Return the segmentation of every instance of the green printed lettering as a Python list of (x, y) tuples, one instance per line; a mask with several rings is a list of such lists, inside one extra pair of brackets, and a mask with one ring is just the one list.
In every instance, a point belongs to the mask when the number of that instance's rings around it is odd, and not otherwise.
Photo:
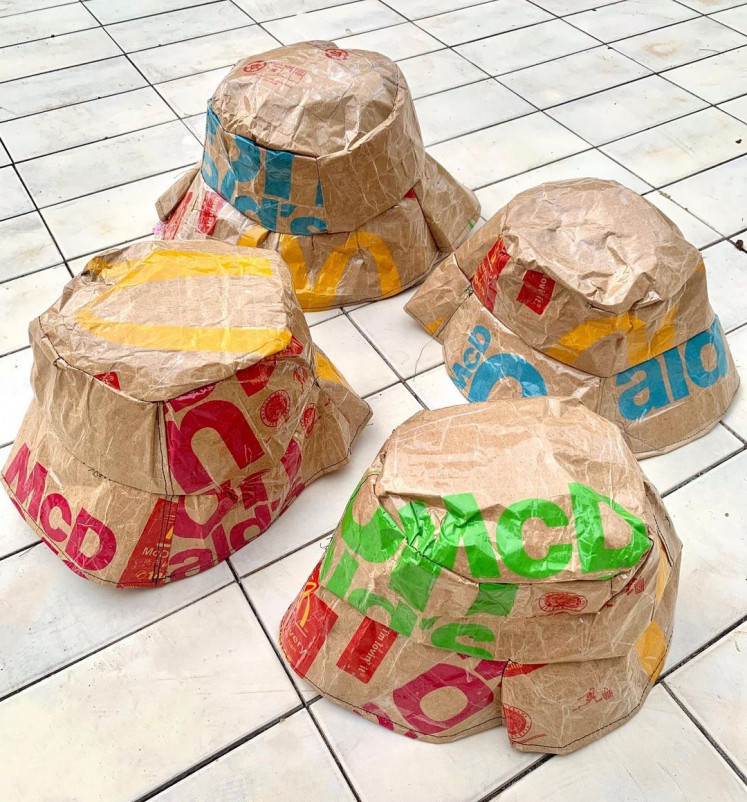
[(512, 610), (518, 588), (518, 584), (509, 584), (479, 583), (478, 588), (478, 594), (467, 612), (467, 616), (483, 613), (498, 616), (507, 616)]
[(533, 559), (524, 549), (522, 531), (524, 523), (528, 520), (537, 518), (541, 520), (549, 527), (562, 527), (568, 525), (568, 518), (559, 506), (547, 500), (539, 499), (527, 499), (511, 505), (504, 510), (498, 522), (496, 537), (498, 552), (508, 568), (515, 573), (530, 578), (541, 579), (560, 573), (570, 562), (573, 548), (571, 544), (557, 544), (548, 546), (545, 558)]
[(477, 642), (490, 643), (495, 642), (495, 635), (489, 628), (481, 625), (473, 624), (451, 623), (439, 627), (432, 632), (431, 641), (433, 646), (466, 655), (488, 659), (494, 659), (493, 654), (489, 651), (474, 645), (461, 643), (458, 638), (465, 637)]
[[(642, 556), (650, 547), (651, 543), (646, 533), (646, 525), (641, 519), (629, 512), (612, 499), (603, 496), (591, 488), (582, 484), (573, 483), (569, 485), (571, 497), (582, 572), (589, 573), (598, 571), (623, 569), (636, 565)], [(631, 538), (626, 545), (617, 549), (610, 549), (606, 547), (600, 508), (600, 503), (604, 503), (630, 526)]]
[(344, 599), (349, 589), (359, 564), (351, 554), (346, 551), (342, 555), (329, 581), (325, 583), (326, 589), (340, 598)]
[(345, 542), (356, 554), (365, 560), (375, 563), (384, 562), (394, 556), (404, 538), (404, 534), (389, 514), (381, 506), (377, 508), (368, 523), (362, 524), (355, 520), (353, 513), (353, 505), (357, 492), (348, 504), (344, 513), (341, 528), (342, 537)]
[(347, 600), (349, 604), (366, 616), (370, 607), (378, 607), (386, 611), (390, 617), (389, 627), (397, 632), (406, 636), (411, 636), (417, 619), (415, 612), (402, 603), (397, 603), (396, 608), (393, 603), (384, 597), (363, 588), (357, 588), (351, 592)]

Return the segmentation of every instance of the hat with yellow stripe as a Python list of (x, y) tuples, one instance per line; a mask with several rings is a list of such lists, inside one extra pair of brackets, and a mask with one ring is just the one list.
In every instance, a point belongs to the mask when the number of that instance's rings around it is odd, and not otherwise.
[(739, 381), (723, 331), (709, 304), (704, 264), (699, 253), (664, 214), (645, 199), (615, 182), (589, 178), (544, 184), (517, 195), (429, 276), (405, 308), (443, 345), (447, 372), (470, 402), (509, 396), (558, 395), (574, 396), (621, 427), (634, 453), (642, 457), (663, 453), (699, 437), (715, 425), (728, 408)]
[(326, 697), (406, 737), (441, 743), (505, 724), (511, 745), (523, 751), (569, 753), (622, 724), (637, 712), (664, 665), (671, 634), (682, 547), (660, 500), (615, 426), (571, 399), (534, 398), (494, 401), (419, 413), (394, 431), (353, 494), (324, 557), (284, 617), (279, 640), (293, 669)]
[(425, 152), (413, 103), (404, 75), (394, 61), (376, 52), (341, 49), (332, 42), (305, 42), (273, 50), (239, 61), (218, 86), (208, 105), (206, 136), (202, 163), (176, 182), (156, 203), (165, 239), (215, 238), (228, 242), (277, 250), (289, 266), (301, 307), (308, 311), (392, 296), (418, 281), (436, 262), (463, 242), (480, 215), (476, 196), (460, 184)]
[(69, 568), (96, 582), (124, 587), (153, 586), (189, 576), (213, 566), (263, 532), (312, 480), (346, 463), (353, 442), (371, 413), (313, 342), (294, 295), (288, 269), (276, 253), (216, 243), (147, 241), (96, 256), (66, 287), (58, 301), (30, 325), (34, 398), (2, 474), (2, 483), (24, 518)]

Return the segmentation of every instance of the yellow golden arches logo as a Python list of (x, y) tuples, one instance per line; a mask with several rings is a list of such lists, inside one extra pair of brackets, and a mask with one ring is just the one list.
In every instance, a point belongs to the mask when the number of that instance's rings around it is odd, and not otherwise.
[(355, 231), (350, 234), (343, 246), (336, 249), (329, 254), (320, 271), (313, 286), (310, 284), (306, 262), (296, 236), (285, 234), (281, 235), (279, 245), (281, 255), (290, 268), (297, 296), (302, 306), (320, 308), (320, 301), (327, 297), (332, 302), (345, 269), (351, 258), (359, 251), (366, 250), (371, 254), (377, 269), (382, 298), (399, 293), (402, 288), (398, 272), (389, 248), (379, 236), (365, 231)]
[(677, 310), (676, 305), (663, 318), (658, 328), (649, 339), (646, 323), (628, 312), (612, 317), (596, 320), (585, 321), (561, 337), (557, 344), (546, 350), (546, 354), (566, 364), (573, 365), (584, 351), (605, 337), (616, 332), (626, 333), (629, 365), (639, 364), (669, 349), (674, 347), (674, 320)]
[(176, 351), (254, 353), (264, 356), (280, 351), (290, 343), (291, 335), (289, 330), (248, 327), (198, 327), (121, 322), (98, 317), (93, 310), (107, 298), (135, 286), (177, 279), (186, 279), (204, 276), (270, 276), (272, 272), (269, 259), (240, 257), (228, 254), (204, 253), (162, 249), (154, 251), (142, 260), (124, 261), (110, 265), (101, 259), (95, 260), (88, 269), (116, 283), (77, 312), (76, 319), (79, 325), (102, 339), (132, 347)]

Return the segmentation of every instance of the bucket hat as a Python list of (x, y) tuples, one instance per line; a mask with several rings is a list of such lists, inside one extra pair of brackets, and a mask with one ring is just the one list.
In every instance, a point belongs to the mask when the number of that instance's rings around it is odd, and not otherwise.
[(513, 395), (571, 395), (619, 425), (639, 458), (663, 453), (704, 435), (724, 415), (740, 382), (723, 331), (708, 301), (705, 267), (700, 255), (669, 219), (645, 199), (617, 183), (590, 178), (544, 184), (517, 195), (432, 273), (406, 306), (406, 310), (443, 344), (446, 368), (457, 387), (471, 402)]
[(505, 724), (511, 744), (522, 751), (570, 752), (622, 724), (638, 710), (664, 664), (672, 628), (681, 546), (659, 497), (642, 472), (617, 428), (573, 399), (535, 398), (495, 401), (419, 413), (393, 432), (353, 495), (325, 555), (283, 619), (279, 641), (293, 669), (324, 696), (402, 735), (440, 743)]
[(306, 311), (389, 297), (417, 282), (441, 258), (461, 243), (479, 218), (479, 205), (474, 194), (457, 182), (425, 152), (409, 88), (399, 67), (384, 55), (368, 51), (339, 49), (333, 42), (308, 42), (275, 49), (240, 61), (220, 83), (208, 104), (206, 138), (202, 163), (181, 177), (156, 203), (165, 239), (200, 239), (210, 237), (228, 242), (277, 250), (290, 267), (299, 301)]
[(190, 576), (213, 566), (266, 530), (310, 481), (346, 463), (352, 443), (370, 416), (369, 406), (356, 395), (313, 342), (294, 295), (288, 270), (276, 253), (215, 243), (147, 241), (101, 254), (90, 261), (82, 273), (67, 284), (60, 299), (29, 326), (34, 360), (31, 379), (34, 397), (2, 473), (2, 483), (23, 517), (42, 539), (72, 570), (100, 584), (145, 588)]

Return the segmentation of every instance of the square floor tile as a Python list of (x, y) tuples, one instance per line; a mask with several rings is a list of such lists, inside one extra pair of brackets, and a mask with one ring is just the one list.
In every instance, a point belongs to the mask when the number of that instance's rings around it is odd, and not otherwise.
[(153, 88), (142, 88), (45, 112), (0, 124), (0, 136), (16, 161), (21, 161), (93, 142), (173, 120), (175, 116)]
[(64, 264), (47, 269), (29, 274), (0, 284), (0, 309), (6, 310), (0, 318), (0, 355), (19, 350), (29, 345), (28, 324), (55, 302), (65, 284), (71, 279)]
[(205, 114), (208, 102), (220, 82), (230, 71), (232, 67), (228, 66), (158, 84), (155, 88), (177, 114), (183, 117), (188, 115)]
[(305, 586), (307, 580), (316, 565), (323, 557), (331, 538), (324, 538), (244, 578), (242, 582), (256, 612), (283, 661), (287, 665), (292, 680), (306, 701), (310, 701), (319, 694), (290, 668), (279, 644), (279, 632), (282, 619), (288, 609)]
[[(480, 0), (457, 0), (391, 0), (388, 4), (398, 12), (409, 19), (414, 20), (418, 20), (422, 18), (452, 11), (474, 5), (479, 4)], [(484, 0), (484, 2), (489, 2), (489, 0)]]
[(436, 745), (410, 739), (394, 733), (322, 698), (310, 706), (354, 787), (364, 802), (387, 802), (406, 799), (410, 802), (470, 802), (482, 799), (485, 795), (537, 761), (539, 756), (519, 752), (510, 748), (504, 728), (496, 728), (453, 742)]
[(716, 108), (708, 108), (607, 145), (600, 149), (654, 186), (663, 186), (738, 156), (747, 155), (747, 125)]
[(405, 22), (405, 19), (379, 0), (359, 0), (357, 1), (280, 19), (265, 23), (264, 27), (284, 45), (309, 40), (333, 40), (337, 37), (356, 34)]
[(501, 794), (500, 802), (523, 802), (535, 799), (544, 802), (599, 802), (605, 798), (634, 802), (708, 799), (717, 787), (719, 798), (739, 800), (744, 794), (743, 786), (727, 764), (671, 698), (663, 688), (655, 687), (637, 715), (623, 726), (571, 755), (550, 760)]
[(30, 383), (30, 376), (32, 364), (32, 354), (29, 347), (23, 350), (0, 358), (0, 385), (3, 389), (0, 399), (0, 447), (13, 441), (20, 427), (23, 418), (32, 399), (32, 391)]
[(0, 0), (0, 17), (2, 17), (34, 11), (48, 7), (62, 5), (61, 0)]
[(590, 150), (583, 153), (563, 159), (486, 187), (477, 192), (482, 208), (482, 214), (489, 218), (520, 192), (546, 182), (589, 177), (614, 180), (641, 194), (651, 188), (636, 176), (596, 150)]
[(0, 169), (0, 220), (34, 211), (34, 205), (15, 171), (11, 165)]
[(347, 802), (355, 799), (346, 782), (307, 711), (302, 710), (287, 718), (161, 793), (152, 798), (158, 802), (204, 802), (208, 800), (252, 800), (259, 791), (264, 799), (286, 802)]
[(313, 327), (319, 324), (336, 317), (342, 314), (342, 310), (338, 308), (331, 309), (314, 312), (305, 312), (304, 316), (309, 327)]
[(745, 566), (747, 562), (747, 531), (744, 526), (747, 509), (747, 452), (742, 452), (667, 496), (666, 506), (678, 534), (683, 543), (682, 564), (673, 636), (667, 664), (670, 668), (739, 619), (747, 614), (747, 595), (745, 591)]
[(747, 95), (743, 95), (743, 96), (727, 102), (719, 104), (719, 108), (745, 122), (747, 122)]
[(151, 233), (156, 222), (155, 201), (184, 172), (182, 168), (137, 181), (43, 209), (42, 215), (49, 226), (65, 258), (70, 259), (120, 244)]
[(156, 590), (150, 589), (125, 590), (100, 586), (73, 573), (47, 547), (41, 545), (0, 561), (0, 594), (3, 599), (3, 626), (0, 630), (0, 647), (6, 661), (4, 670), (0, 676), (0, 697), (29, 684), (100, 649), (217, 590), (234, 580), (228, 565), (222, 564), (186, 580), (170, 583)]
[(643, 77), (649, 73), (648, 69), (607, 47), (599, 47), (502, 76), (500, 81), (541, 109), (553, 106)]
[(723, 420), (725, 424), (735, 431), (743, 439), (747, 440), (747, 327), (743, 327), (727, 337), (733, 358), (741, 379), (741, 383), (734, 400), (731, 405)]
[(42, 72), (52, 71), (84, 63), (117, 56), (122, 53), (103, 29), (97, 28), (89, 30), (7, 47), (0, 50), (0, 81), (8, 81)]
[(253, 20), (228, 0), (223, 1), (132, 20), (108, 26), (107, 30), (125, 52), (132, 52), (148, 48), (156, 47), (202, 36), (251, 25)]
[(747, 229), (747, 156), (743, 156), (685, 179), (667, 187), (667, 194), (678, 204), (725, 236), (730, 236)]
[(72, 3), (42, 10), (19, 14), (6, 18), (0, 28), (0, 47), (7, 46), (83, 30), (98, 26), (98, 22), (85, 8), (82, 4)]
[(747, 625), (743, 624), (667, 678), (667, 684), (725, 752), (743, 772), (747, 772), (747, 729), (744, 725), (747, 715)]
[(525, 0), (494, 0), (487, 3), (473, 6), (420, 20), (419, 25), (446, 44), (451, 46), (550, 20), (553, 16)]
[(126, 58), (122, 56), (47, 73), (0, 84), (0, 120), (6, 120), (95, 99), (144, 86), (146, 81)]
[(367, 306), (350, 313), (350, 317), (402, 378), (407, 378), (430, 368), (443, 361), (441, 345), (437, 342), (405, 311), (404, 306), (416, 292), (418, 288), (413, 288), (403, 293)]
[[(24, 521), (11, 501), (6, 492), (2, 491), (0, 495), (0, 561), (15, 552), (32, 545), (39, 543), (39, 539), (33, 531)], [(3, 471), (11, 450), (11, 445), (0, 449), (0, 471)], [(13, 670), (6, 662), (5, 667), (8, 671)], [(2, 573), (2, 562), (0, 562), (0, 576)]]
[(610, 42), (687, 20), (696, 16), (696, 12), (672, 0), (625, 0), (568, 17), (567, 21), (590, 34), (603, 42)]
[[(253, 25), (163, 46), (140, 51), (131, 55), (132, 61), (153, 84), (223, 67), (231, 67), (237, 61), (252, 54), (275, 48), (278, 44), (269, 34), (257, 25)], [(214, 85), (206, 97), (205, 102), (212, 94)]]
[(459, 46), (456, 50), (491, 75), (500, 75), (598, 46), (598, 41), (563, 21), (555, 19), (544, 23), (497, 35)]
[(524, 100), (492, 79), (488, 79), (434, 95), (427, 96), (415, 102), (416, 109), (425, 145), (429, 145), (521, 116), (533, 112), (534, 108)]
[(352, 448), (351, 460), (346, 466), (317, 480), (303, 491), (291, 506), (272, 526), (268, 531), (232, 556), (231, 561), (240, 575), (245, 575), (288, 553), (313, 541), (330, 532), (337, 526), (350, 496), (377, 453), (394, 428), (423, 408), (403, 384), (398, 384), (366, 399), (373, 410), (373, 416)]
[(382, 53), (395, 61), (420, 55), (444, 48), (443, 44), (420, 28), (410, 22), (350, 36), (335, 39), (338, 46), (345, 49), (356, 49), (369, 50)]
[(744, 301), (747, 296), (747, 252), (738, 250), (731, 241), (726, 240), (704, 250), (703, 255), (707, 270), (708, 294), (712, 305), (725, 331), (729, 331), (747, 322), (747, 306)]
[(536, 113), (473, 133), (430, 147), (429, 153), (454, 174), (456, 178), (469, 187), (475, 189), (589, 148), (587, 143), (542, 113)]
[(564, 16), (583, 11), (608, 5), (618, 0), (536, 0), (536, 4), (545, 9), (558, 16)]
[(720, 12), (712, 15), (711, 18), (744, 34), (747, 34), (747, 7), (741, 6)]
[(83, 0), (90, 11), (105, 25), (135, 18), (150, 16), (188, 7), (205, 4), (205, 0)]
[(708, 103), (658, 76), (653, 75), (549, 109), (547, 113), (594, 145), (600, 145), (666, 122), (672, 119), (704, 108)]
[(685, 5), (705, 14), (710, 14), (720, 10), (743, 4), (745, 0), (679, 0)]
[(314, 327), (313, 338), (315, 344), (319, 346), (357, 393), (361, 396), (369, 395), (397, 382), (398, 378), (371, 345), (345, 315), (339, 315)]
[[(0, 780), (0, 793), (4, 800), (68, 798), (80, 801), (138, 797), (297, 706), (299, 699), (238, 587), (232, 585), (174, 614), (14, 696), (0, 704), (0, 719), (3, 729), (17, 734), (0, 748), (5, 769)], [(49, 771), (35, 771), (42, 742)], [(70, 739), (69, 721), (75, 720), (75, 738)], [(105, 726), (96, 712), (106, 710)], [(116, 739), (101, 735), (116, 732)]]
[(741, 95), (747, 92), (747, 46), (710, 57), (664, 73), (665, 78), (711, 103), (719, 103)]
[(661, 192), (657, 191), (646, 194), (646, 199), (666, 215), (680, 230), (685, 238), (697, 248), (702, 248), (721, 239), (721, 235), (675, 203)]
[(433, 94), (481, 80), (487, 77), (484, 72), (451, 50), (441, 50), (401, 61), (399, 65), (405, 76), (412, 95), (416, 99), (423, 96)]
[(174, 121), (20, 163), (18, 168), (38, 205), (42, 207), (86, 195), (172, 169), (192, 164), (200, 158), (202, 150), (186, 126), (179, 121)]
[(654, 484), (660, 494), (666, 494), (689, 479), (705, 471), (712, 466), (743, 449), (743, 443), (735, 437), (724, 427), (719, 424), (704, 436), (695, 441), (666, 454), (643, 460), (640, 467)]
[(466, 403), (467, 400), (456, 387), (450, 377), (443, 363), (434, 368), (419, 374), (407, 380), (407, 384), (427, 408), (433, 410)]
[(619, 41), (614, 44), (616, 49), (655, 71), (667, 69), (708, 57), (714, 53), (738, 47), (747, 43), (747, 39), (741, 34), (708, 18), (701, 17), (695, 19)]

